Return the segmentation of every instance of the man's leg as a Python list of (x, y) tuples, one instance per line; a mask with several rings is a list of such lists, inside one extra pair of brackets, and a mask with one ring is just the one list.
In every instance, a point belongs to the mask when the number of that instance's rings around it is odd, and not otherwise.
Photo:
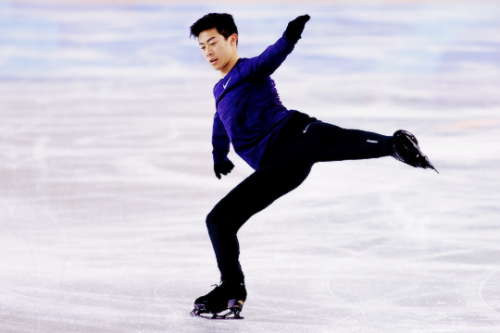
[(209, 234), (216, 256), (221, 275), (221, 281), (240, 283), (245, 279), (239, 262), (239, 243), (236, 235), (241, 226), (252, 216), (268, 206), (277, 199), (300, 185), (307, 178), (312, 166), (311, 162), (305, 164), (283, 165), (279, 167), (267, 167), (258, 169), (238, 185), (219, 202), (208, 215), (206, 221)]
[(301, 152), (306, 159), (318, 162), (366, 159), (390, 156), (392, 153), (393, 140), (392, 136), (388, 136), (366, 131), (351, 129), (345, 129), (331, 124), (320, 122), (311, 123), (303, 135)]
[(391, 156), (404, 163), (417, 168), (430, 168), (437, 171), (428, 158), (420, 149), (417, 139), (409, 132), (402, 130), (398, 130), (391, 136), (386, 136), (371, 132), (341, 128), (337, 126), (319, 121), (301, 112), (296, 112), (285, 126), (275, 141), (266, 151), (260, 165), (283, 163), (294, 163), (305, 162), (309, 163), (376, 158), (386, 156)]
[[(303, 160), (315, 163), (320, 162), (364, 159), (377, 158), (387, 156), (391, 156), (411, 166), (425, 169), (430, 168), (437, 171), (425, 154), (423, 154), (418, 145), (418, 142), (412, 134), (403, 130), (397, 130), (393, 136), (386, 136), (375, 133), (360, 130), (344, 129), (331, 124), (320, 122), (314, 122), (299, 133), (299, 137), (293, 149), (285, 150), (285, 154), (295, 156), (299, 160)], [(280, 158), (283, 160), (290, 160), (287, 158)]]
[(376, 133), (358, 130), (344, 129), (337, 126), (319, 121), (316, 121), (278, 138), (275, 144), (270, 147), (262, 164), (297, 163), (314, 163), (319, 162), (364, 159), (375, 158), (392, 155), (393, 150), (393, 137), (381, 135)]

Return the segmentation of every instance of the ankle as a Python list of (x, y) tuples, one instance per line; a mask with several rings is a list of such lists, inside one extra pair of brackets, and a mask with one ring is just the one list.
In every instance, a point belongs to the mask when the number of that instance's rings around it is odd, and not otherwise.
[(389, 137), (386, 143), (386, 151), (388, 156), (394, 156), (395, 150), (395, 141), (394, 136), (390, 136), (392, 137)]

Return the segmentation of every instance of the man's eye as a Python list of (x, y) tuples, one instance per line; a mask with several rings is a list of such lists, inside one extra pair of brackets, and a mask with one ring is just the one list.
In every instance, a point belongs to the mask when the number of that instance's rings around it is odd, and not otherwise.
[(204, 47), (200, 48), (203, 50), (206, 48)]
[(212, 46), (213, 46), (217, 43), (211, 43), (213, 44), (209, 44)]

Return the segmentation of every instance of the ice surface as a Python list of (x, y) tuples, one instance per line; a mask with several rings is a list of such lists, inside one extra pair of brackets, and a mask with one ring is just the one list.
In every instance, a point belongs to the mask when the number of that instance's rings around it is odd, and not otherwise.
[[(500, 332), (500, 7), (498, 2), (278, 4), (150, 5), (64, 5), (1, 1), (0, 14), (0, 332)], [(219, 278), (204, 219), (213, 206), (253, 170), (232, 152), (230, 157), (237, 166), (229, 176), (217, 181), (212, 170), (211, 133), (214, 104), (211, 89), (220, 76), (206, 65), (195, 40), (188, 38), (190, 24), (207, 12), (232, 12), (240, 30), (240, 55), (248, 57), (256, 55), (280, 37), (288, 21), (305, 12), (313, 16), (295, 50), (274, 76), (284, 104), (340, 126), (391, 134), (400, 127), (412, 132), (441, 174), (409, 167), (391, 159), (317, 164), (305, 184), (251, 219), (240, 231), (241, 255), (249, 296), (243, 311), (244, 321), (214, 322), (188, 317), (195, 298), (209, 291)]]

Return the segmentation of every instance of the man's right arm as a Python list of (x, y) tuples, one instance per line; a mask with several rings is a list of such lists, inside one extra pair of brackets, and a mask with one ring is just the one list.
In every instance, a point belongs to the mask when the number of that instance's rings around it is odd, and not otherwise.
[(216, 111), (214, 118), (213, 130), (212, 141), (213, 149), (214, 171), (217, 178), (221, 180), (221, 174), (226, 175), (231, 172), (234, 166), (231, 161), (227, 157), (229, 151), (230, 145), (230, 141), (224, 126), (218, 115)]
[(221, 164), (225, 162), (230, 149), (230, 141), (224, 126), (218, 115), (216, 111), (214, 118), (212, 139), (214, 164)]

